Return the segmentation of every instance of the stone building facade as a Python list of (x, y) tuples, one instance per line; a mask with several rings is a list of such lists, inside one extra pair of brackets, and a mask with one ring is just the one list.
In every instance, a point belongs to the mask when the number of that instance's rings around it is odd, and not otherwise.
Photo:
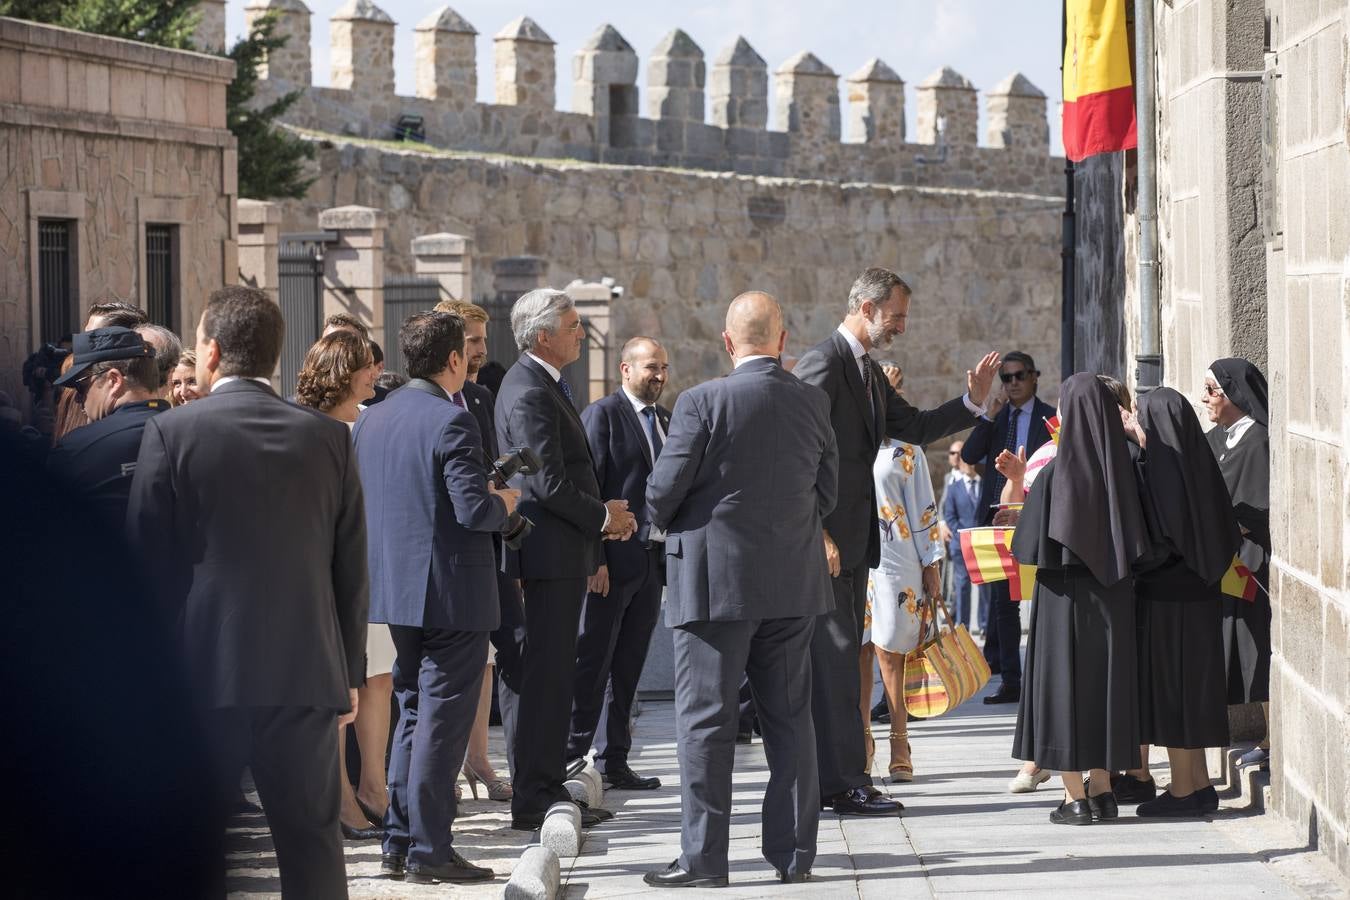
[[(1273, 661), (1272, 666), (1270, 802), (1345, 873), (1350, 873), (1350, 370), (1350, 58), (1350, 3), (1340, 0), (1319, 4), (1280, 0), (1177, 0), (1155, 6), (1162, 346), (1165, 383), (1197, 400), (1205, 369), (1216, 358), (1242, 355), (1266, 372), (1270, 388)], [(1125, 268), (1133, 298), (1138, 248), (1129, 243)], [(1138, 347), (1138, 316), (1130, 300), (1128, 344)]]
[(238, 280), (235, 239), (236, 149), (225, 121), (225, 91), (235, 72), (231, 61), (0, 17), (0, 388), (16, 399), (22, 395), (21, 370), (25, 358), (41, 343), (78, 329), (90, 304), (106, 298), (128, 299), (150, 309), (162, 300), (158, 318), (178, 332), (190, 334), (210, 289)]

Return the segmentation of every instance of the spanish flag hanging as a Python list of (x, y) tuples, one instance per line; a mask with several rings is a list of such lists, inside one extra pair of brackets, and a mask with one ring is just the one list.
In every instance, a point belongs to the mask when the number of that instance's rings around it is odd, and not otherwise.
[(1067, 158), (1076, 162), (1095, 154), (1136, 148), (1137, 140), (1130, 44), (1126, 19), (1127, 0), (1065, 0), (1063, 79), (1063, 142)]

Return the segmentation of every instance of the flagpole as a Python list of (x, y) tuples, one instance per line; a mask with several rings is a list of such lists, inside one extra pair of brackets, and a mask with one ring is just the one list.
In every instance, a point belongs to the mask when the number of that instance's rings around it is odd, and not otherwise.
[(1135, 62), (1134, 69), (1137, 137), (1137, 216), (1139, 231), (1138, 267), (1140, 336), (1136, 361), (1136, 393), (1141, 395), (1161, 385), (1163, 364), (1158, 323), (1158, 259), (1156, 166), (1156, 129), (1154, 71), (1155, 62), (1153, 0), (1134, 0)]
[[(1076, 233), (1074, 187), (1074, 166), (1066, 151), (1065, 164), (1066, 185), (1064, 211), (1062, 217), (1062, 243), (1061, 320), (1061, 353), (1060, 376), (1061, 382), (1075, 372), (1075, 331)], [(1061, 86), (1063, 86), (1065, 50), (1067, 43), (1067, 5), (1061, 2)]]

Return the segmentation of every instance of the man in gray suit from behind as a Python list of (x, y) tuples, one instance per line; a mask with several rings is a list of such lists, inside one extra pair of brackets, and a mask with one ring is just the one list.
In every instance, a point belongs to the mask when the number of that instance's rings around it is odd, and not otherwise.
[(666, 532), (667, 573), (666, 624), (674, 629), (676, 719), (682, 795), (682, 854), (668, 868), (648, 873), (644, 881), (659, 888), (727, 885), (729, 827), (739, 688), (743, 672), (749, 675), (771, 770), (762, 808), (762, 850), (784, 882), (805, 881), (815, 857), (820, 806), (811, 702), (810, 642), (816, 616), (831, 608), (828, 570), (823, 550), (822, 518), (832, 510), (836, 498), (837, 456), (826, 394), (785, 372), (778, 363), (786, 337), (778, 303), (768, 294), (752, 292), (738, 296), (729, 307), (723, 339), (736, 368), (730, 375), (684, 391), (676, 402), (667, 441), (647, 485), (647, 508), (651, 525)]

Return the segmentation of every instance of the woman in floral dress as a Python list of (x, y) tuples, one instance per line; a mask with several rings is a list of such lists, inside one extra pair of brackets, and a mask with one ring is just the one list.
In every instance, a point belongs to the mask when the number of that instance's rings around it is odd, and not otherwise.
[[(917, 648), (924, 623), (932, 618), (932, 606), (924, 601), (938, 592), (943, 548), (938, 527), (938, 512), (927, 463), (921, 447), (889, 439), (882, 444), (873, 468), (878, 504), (878, 526), (881, 531), (881, 562), (870, 574), (860, 662), (863, 723), (868, 723), (872, 692), (874, 655), (879, 665), (891, 719), (889, 776), (892, 782), (913, 781), (913, 770), (902, 691), (905, 655)], [(904, 377), (898, 367), (887, 366), (883, 368), (897, 392), (901, 392)], [(867, 736), (870, 763), (874, 745), (869, 728)]]

